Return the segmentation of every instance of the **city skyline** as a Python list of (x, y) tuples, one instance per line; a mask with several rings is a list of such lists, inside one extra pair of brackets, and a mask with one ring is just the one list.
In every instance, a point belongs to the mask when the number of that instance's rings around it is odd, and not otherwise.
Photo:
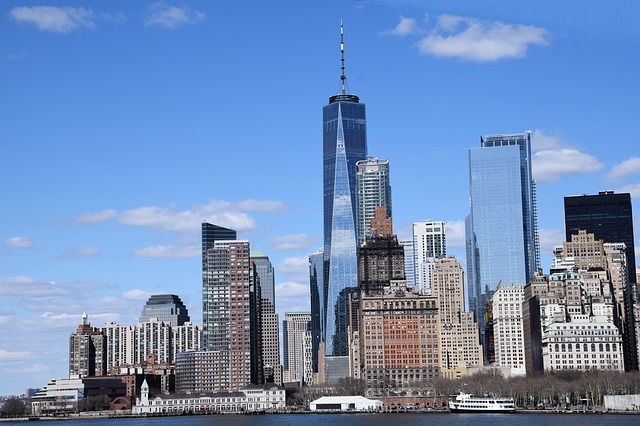
[(609, 190), (632, 193), (637, 247), (640, 191), (638, 137), (633, 126), (639, 109), (638, 4), (606, 6), (585, 1), (579, 14), (569, 5), (544, 2), (512, 8), (505, 2), (486, 4), (406, 1), (402, 2), (362, 1), (302, 5), (295, 3), (253, 5), (250, 12), (231, 2), (213, 5), (190, 1), (92, 4), (7, 1), (2, 5), (1, 112), (5, 122), (0, 130), (3, 192), (0, 275), (0, 326), (0, 371), (4, 378), (0, 394), (20, 393), (67, 375), (68, 339), (86, 310), (95, 327), (110, 321), (133, 326), (150, 294), (176, 294), (184, 301), (195, 324), (202, 325), (199, 230), (203, 220), (237, 230), (238, 236), (270, 257), (276, 272), (276, 305), (279, 311), (309, 311), (308, 255), (322, 246), (322, 162), (321, 109), (329, 96), (340, 92), (339, 22), (344, 20), (348, 93), (356, 93), (367, 106), (368, 154), (390, 161), (394, 227), (400, 241), (410, 239), (412, 223), (427, 219), (447, 222), (447, 252), (464, 265), (464, 218), (468, 212), (467, 152), (485, 134), (532, 131), (533, 175), (537, 182), (542, 269), (549, 270), (553, 247), (564, 241), (563, 196)]

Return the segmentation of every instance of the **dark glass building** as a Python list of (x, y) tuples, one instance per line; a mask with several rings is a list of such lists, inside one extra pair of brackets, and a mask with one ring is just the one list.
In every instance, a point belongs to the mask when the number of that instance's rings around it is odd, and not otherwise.
[(625, 243), (627, 252), (627, 263), (629, 275), (629, 284), (635, 283), (635, 256), (631, 197), (629, 193), (616, 194), (612, 191), (603, 191), (596, 195), (590, 195), (568, 196), (564, 198), (565, 224), (566, 241), (571, 241), (571, 235), (577, 234), (580, 229), (594, 234), (595, 239), (600, 239), (607, 243), (614, 243), (621, 242)]
[(152, 295), (143, 307), (139, 320), (140, 323), (145, 322), (149, 322), (151, 318), (156, 318), (160, 321), (169, 324), (174, 327), (183, 325), (187, 322), (191, 321), (186, 307), (178, 295), (166, 294), (160, 295)]
[(624, 243), (626, 247), (626, 258), (628, 275), (627, 284), (627, 289), (624, 302), (625, 308), (625, 314), (623, 320), (623, 330), (625, 365), (625, 370), (638, 370), (637, 341), (634, 330), (633, 302), (637, 296), (636, 270), (631, 197), (630, 193), (621, 193), (617, 194), (612, 191), (602, 191), (595, 195), (584, 195), (568, 196), (564, 198), (565, 226), (566, 241), (571, 241), (571, 235), (578, 234), (579, 229), (594, 234), (596, 240), (601, 240), (605, 243)]
[(344, 324), (348, 324), (348, 303), (339, 303), (351, 289), (357, 289), (357, 229), (356, 180), (356, 163), (367, 158), (367, 149), (365, 105), (360, 102), (358, 96), (346, 93), (344, 67), (344, 53), (341, 29), (342, 75), (342, 93), (329, 97), (329, 104), (323, 108), (323, 172), (324, 212), (324, 242), (325, 282), (326, 290), (324, 327), (325, 355), (330, 356), (348, 356), (348, 341), (341, 329)]

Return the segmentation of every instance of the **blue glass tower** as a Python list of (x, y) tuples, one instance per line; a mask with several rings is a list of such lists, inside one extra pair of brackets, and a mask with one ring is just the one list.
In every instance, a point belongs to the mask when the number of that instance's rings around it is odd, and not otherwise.
[(469, 308), (476, 313), (481, 330), (485, 323), (484, 312), (485, 302), (490, 300), (499, 282), (526, 284), (539, 267), (539, 250), (535, 185), (531, 171), (531, 154), (530, 131), (520, 134), (501, 134), (481, 137), (481, 147), (469, 149), (470, 193), (470, 213), (466, 220), (467, 268)]
[(348, 293), (357, 288), (357, 250), (356, 191), (356, 162), (367, 158), (365, 106), (355, 94), (346, 94), (345, 84), (343, 35), (341, 25), (341, 48), (342, 58), (341, 93), (330, 97), (329, 102), (323, 109), (323, 178), (324, 200), (324, 282), (326, 297), (322, 330), (324, 335), (322, 339), (325, 343), (325, 355), (330, 356), (348, 356)]

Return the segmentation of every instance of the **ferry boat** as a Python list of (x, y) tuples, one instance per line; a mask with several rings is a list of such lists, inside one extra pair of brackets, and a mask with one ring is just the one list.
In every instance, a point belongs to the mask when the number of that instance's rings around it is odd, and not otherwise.
[(477, 397), (462, 392), (456, 397), (455, 401), (449, 401), (449, 408), (451, 412), (464, 413), (462, 412), (475, 413), (511, 413), (515, 412), (515, 406), (513, 398), (497, 397), (499, 398), (489, 397)]

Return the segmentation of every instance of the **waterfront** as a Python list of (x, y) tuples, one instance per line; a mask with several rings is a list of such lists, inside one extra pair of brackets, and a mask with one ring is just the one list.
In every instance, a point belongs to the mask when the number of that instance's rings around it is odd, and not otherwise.
[[(543, 413), (489, 414), (418, 413), (370, 414), (357, 414), (293, 414), (239, 415), (176, 416), (172, 417), (75, 419), (72, 426), (174, 426), (178, 424), (182, 426), (297, 426), (303, 424), (307, 426), (334, 424), (360, 426), (382, 426), (392, 423), (404, 426), (419, 426), (434, 424), (468, 425), (481, 426), (485, 425), (498, 426), (504, 425), (517, 426), (537, 425), (542, 424), (570, 426), (599, 425), (638, 425), (639, 415), (624, 414)], [(12, 425), (25, 424), (21, 421), (3, 422), (2, 425)]]

